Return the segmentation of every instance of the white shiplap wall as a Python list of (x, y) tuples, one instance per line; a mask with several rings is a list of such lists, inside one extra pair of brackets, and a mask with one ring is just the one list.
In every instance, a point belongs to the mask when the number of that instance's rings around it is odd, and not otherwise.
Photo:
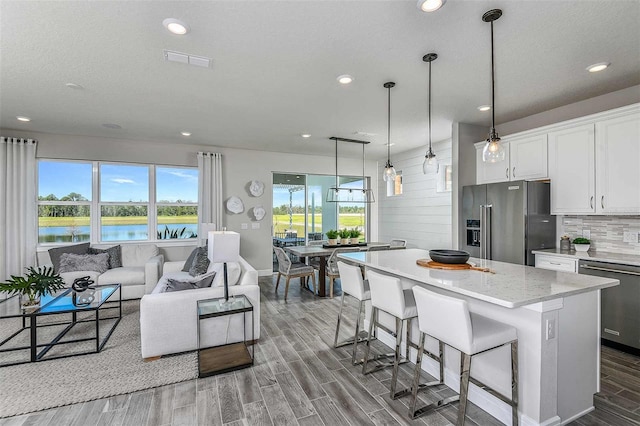
[[(407, 240), (407, 247), (428, 249), (437, 248), (452, 248), (452, 192), (446, 192), (440, 193), (436, 192), (437, 177), (435, 172), (426, 175), (422, 174), (422, 165), (426, 148), (421, 148), (391, 155), (391, 159), (396, 171), (402, 171), (403, 181), (403, 195), (387, 197), (386, 192), (386, 184), (382, 179), (382, 173), (384, 166), (384, 161), (379, 163), (378, 179), (378, 228), (380, 241), (388, 241), (395, 238)], [(433, 148), (439, 160), (445, 161), (451, 164), (451, 139), (433, 144)]]

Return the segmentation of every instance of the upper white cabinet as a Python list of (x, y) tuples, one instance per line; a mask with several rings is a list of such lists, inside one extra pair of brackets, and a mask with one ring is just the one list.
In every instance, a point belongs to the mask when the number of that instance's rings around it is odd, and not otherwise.
[(563, 130), (548, 133), (549, 151), (549, 173), (551, 180), (551, 214), (562, 214), (595, 213), (595, 191), (594, 144), (594, 124), (587, 124)]
[(640, 214), (640, 112), (624, 116), (597, 122), (595, 127), (596, 137), (596, 212), (616, 214)]
[(547, 134), (540, 135), (523, 138), (514, 139), (509, 141), (510, 151), (510, 180), (528, 180), (548, 178), (548, 166), (547, 153), (548, 149), (547, 142)]
[(476, 179), (478, 184), (520, 180), (531, 180), (544, 178), (548, 177), (547, 164), (547, 134), (540, 134), (533, 136), (512, 138), (508, 137), (503, 138), (501, 142), (505, 149), (505, 160), (500, 162), (492, 163), (483, 162), (482, 157), (482, 152), (484, 147), (484, 143), (476, 143)]
[(549, 175), (551, 179), (551, 214), (640, 214), (640, 109), (631, 107), (618, 114), (606, 114), (611, 118), (595, 116), (591, 123), (566, 127), (561, 130), (549, 132)]
[(482, 156), (484, 146), (485, 142), (476, 144), (476, 178), (477, 184), (491, 183), (508, 181), (510, 176), (510, 162), (509, 164), (510, 156), (509, 142), (502, 141), (505, 151), (505, 160), (496, 163), (484, 162)]

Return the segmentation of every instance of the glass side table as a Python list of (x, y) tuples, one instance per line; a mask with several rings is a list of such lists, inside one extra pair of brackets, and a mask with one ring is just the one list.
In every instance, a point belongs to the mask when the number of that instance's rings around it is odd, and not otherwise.
[[(201, 300), (197, 301), (198, 324), (197, 328), (198, 352), (198, 372), (200, 378), (253, 366), (254, 351), (253, 347), (254, 341), (254, 322), (253, 307), (249, 300), (243, 295), (231, 296), (228, 301), (220, 298)], [(201, 348), (201, 322), (209, 319), (232, 315), (242, 315), (243, 321), (243, 336), (242, 341), (209, 347)], [(251, 315), (251, 340), (247, 342), (246, 323), (247, 315)]]

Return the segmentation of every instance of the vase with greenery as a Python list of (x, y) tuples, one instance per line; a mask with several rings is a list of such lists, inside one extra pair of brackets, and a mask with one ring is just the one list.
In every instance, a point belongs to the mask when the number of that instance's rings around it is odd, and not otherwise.
[(359, 244), (359, 238), (361, 234), (361, 232), (356, 228), (350, 230), (350, 240), (351, 244)]
[(51, 293), (64, 288), (66, 284), (59, 274), (55, 273), (53, 267), (28, 267), (26, 276), (13, 276), (7, 281), (0, 284), (0, 291), (7, 292), (11, 295), (20, 294), (22, 306), (26, 308), (35, 308), (39, 306), (40, 302), (40, 298), (46, 294)]
[(345, 228), (340, 230), (339, 229), (340, 243), (343, 244), (348, 244), (350, 243), (351, 231)]
[(328, 239), (328, 244), (331, 245), (337, 245), (338, 231), (333, 229), (330, 230), (325, 233)]
[(573, 243), (576, 251), (583, 252), (587, 252), (590, 248), (590, 240), (586, 238), (578, 237), (573, 240)]

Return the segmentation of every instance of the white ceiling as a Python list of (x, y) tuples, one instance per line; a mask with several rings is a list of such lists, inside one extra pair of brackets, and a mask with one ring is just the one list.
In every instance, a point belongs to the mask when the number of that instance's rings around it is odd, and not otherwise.
[[(382, 84), (390, 79), (398, 84), (392, 89), (391, 150), (397, 152), (425, 145), (427, 136), (427, 64), (422, 61), (422, 55), (434, 51), (440, 56), (433, 64), (433, 141), (449, 138), (452, 121), (489, 125), (490, 113), (480, 113), (476, 106), (490, 103), (490, 26), (480, 18), (487, 9), (502, 8), (503, 16), (495, 23), (497, 123), (505, 122), (640, 83), (640, 1), (448, 1), (440, 11), (428, 14), (419, 11), (414, 1), (69, 1), (1, 1), (0, 127), (65, 134), (101, 136), (175, 143), (192, 143), (275, 151), (333, 155), (334, 145), (329, 136), (368, 139), (367, 157), (383, 158), (386, 150), (387, 93)], [(209, 69), (163, 61), (163, 48), (213, 58)], [(171, 34), (161, 24), (169, 16), (189, 23), (192, 32), (182, 37)], [(603, 60), (613, 65), (602, 73), (587, 73), (584, 67)], [(361, 147), (343, 143), (340, 155), (359, 155)], [(356, 80), (346, 87), (337, 83), (337, 75), (352, 74)], [(16, 122), (17, 114), (32, 117), (31, 123)], [(118, 123), (123, 129), (104, 129), (102, 123)], [(84, 91), (64, 87), (69, 82), (84, 86)], [(194, 133), (189, 139), (179, 135), (182, 129)], [(359, 136), (354, 132), (374, 133), (373, 137)], [(311, 139), (301, 139), (300, 133), (312, 133)]]

